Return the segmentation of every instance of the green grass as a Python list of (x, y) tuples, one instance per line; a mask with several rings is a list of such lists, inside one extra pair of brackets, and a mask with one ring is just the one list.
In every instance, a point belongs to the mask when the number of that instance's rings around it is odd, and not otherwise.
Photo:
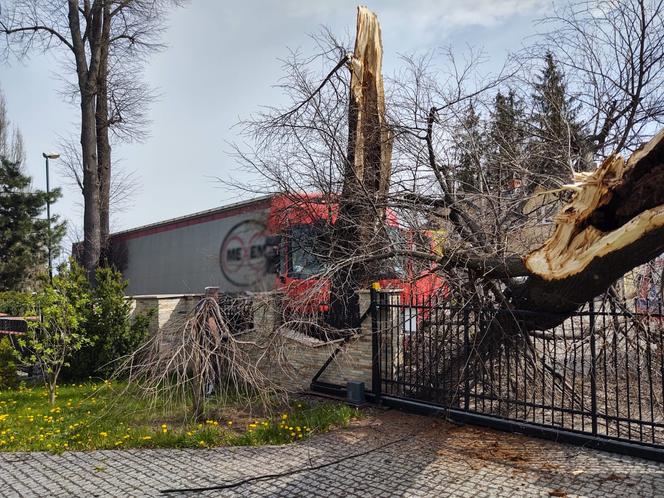
[(182, 408), (154, 406), (139, 396), (129, 392), (125, 386), (106, 382), (60, 386), (55, 407), (49, 405), (46, 389), (39, 387), (0, 391), (0, 451), (45, 451), (58, 452), (74, 450), (137, 448), (184, 448), (240, 445), (282, 444), (304, 439), (315, 433), (346, 425), (359, 415), (357, 410), (343, 404), (330, 402), (316, 403), (295, 402), (271, 416), (251, 419), (239, 409), (231, 407), (213, 409), (209, 412), (216, 414), (201, 423), (187, 422)]

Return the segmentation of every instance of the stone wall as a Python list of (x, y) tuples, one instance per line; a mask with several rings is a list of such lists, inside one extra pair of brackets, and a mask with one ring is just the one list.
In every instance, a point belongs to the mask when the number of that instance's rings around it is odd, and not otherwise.
[(177, 333), (181, 331), (188, 315), (194, 308), (203, 295), (187, 294), (185, 295), (145, 295), (133, 296), (130, 298), (132, 303), (132, 316), (139, 314), (144, 314), (151, 311), (152, 314), (148, 330), (151, 335), (155, 335), (158, 331), (162, 331), (166, 342), (159, 347), (163, 350), (167, 352), (169, 345), (168, 339), (175, 337)]
[[(261, 368), (275, 382), (293, 391), (306, 390), (319, 370), (336, 350), (340, 349), (319, 378), (320, 381), (333, 384), (344, 385), (351, 380), (364, 382), (367, 390), (371, 389), (372, 355), (371, 317), (367, 312), (358, 336), (345, 343), (341, 340), (326, 342), (280, 327), (278, 323), (278, 296), (268, 293), (254, 294), (254, 328), (251, 332), (241, 335), (241, 341), (248, 343), (246, 347), (255, 349), (255, 357)], [(143, 312), (154, 309), (150, 330), (153, 335), (160, 329), (166, 338), (180, 332), (188, 313), (192, 310), (203, 295), (153, 295), (132, 297), (134, 312)], [(270, 341), (274, 346), (275, 334), (278, 342), (278, 353), (269, 354), (252, 343), (262, 346)], [(369, 291), (362, 291), (360, 297), (361, 314), (368, 310), (370, 303)], [(163, 344), (164, 350), (168, 350), (168, 340)]]
[[(367, 389), (371, 387), (372, 357), (371, 318), (368, 313), (361, 325), (361, 334), (345, 343), (341, 340), (326, 342), (292, 331), (279, 329), (276, 309), (271, 309), (268, 295), (255, 301), (261, 304), (257, 306), (254, 316), (255, 334), (252, 339), (260, 343), (260, 338), (266, 331), (279, 330), (279, 346), (282, 356), (276, 362), (271, 358), (266, 359), (263, 368), (282, 384), (293, 390), (307, 390), (316, 374), (338, 348), (339, 350), (334, 358), (317, 380), (333, 384), (344, 385), (351, 380), (364, 382)], [(369, 308), (370, 298), (368, 291), (362, 291), (360, 297), (361, 316)]]

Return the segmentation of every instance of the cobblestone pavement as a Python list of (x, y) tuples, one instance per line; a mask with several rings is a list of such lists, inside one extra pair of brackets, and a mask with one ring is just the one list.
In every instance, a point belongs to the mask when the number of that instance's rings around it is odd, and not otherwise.
[[(231, 447), (203, 450), (143, 450), (72, 452), (56, 455), (41, 453), (0, 453), (0, 496), (207, 496), (581, 496), (664, 496), (664, 464), (467, 426), (458, 427), (436, 419), (390, 411), (370, 414), (347, 429), (335, 431), (292, 445), (263, 447)], [(187, 491), (182, 488), (207, 488), (224, 485), (225, 489)]]

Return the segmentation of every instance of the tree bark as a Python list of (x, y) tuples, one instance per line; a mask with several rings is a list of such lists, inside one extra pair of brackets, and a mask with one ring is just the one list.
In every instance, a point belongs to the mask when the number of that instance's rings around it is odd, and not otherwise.
[(664, 129), (626, 161), (615, 155), (608, 158), (596, 171), (577, 175), (577, 181), (571, 188), (576, 192), (570, 202), (562, 208), (556, 220), (556, 228), (550, 239), (542, 246), (524, 257), (525, 265), (532, 274), (525, 282), (510, 289), (514, 308), (528, 312), (527, 325), (532, 329), (546, 329), (558, 324), (581, 305), (606, 291), (616, 280), (635, 267), (645, 263), (664, 252)]
[(75, 58), (77, 77), (81, 100), (81, 140), (83, 172), (84, 220), (84, 236), (82, 262), (89, 281), (94, 282), (95, 269), (98, 265), (101, 250), (99, 204), (99, 181), (96, 124), (96, 101), (100, 51), (100, 38), (102, 26), (102, 2), (96, 1), (82, 14), (88, 16), (86, 35), (89, 39), (90, 50), (88, 55), (80, 26), (78, 1), (68, 0), (68, 20), (72, 41), (72, 48)]
[[(345, 166), (344, 181), (339, 203), (339, 212), (335, 227), (333, 257), (340, 261), (376, 250), (378, 236), (385, 219), (385, 199), (388, 191), (391, 168), (392, 137), (385, 123), (385, 108), (382, 72), (382, 45), (380, 28), (376, 15), (364, 7), (358, 7), (356, 37), (354, 53), (350, 61), (351, 78), (350, 84), (348, 152)], [(381, 263), (376, 261), (372, 264), (355, 264), (345, 265), (332, 277), (331, 296), (331, 323), (339, 328), (356, 327), (359, 320), (359, 304), (356, 293), (358, 288), (367, 286), (371, 277), (376, 275), (376, 265)]]
[(108, 61), (111, 23), (110, 6), (107, 2), (103, 9), (103, 16), (100, 49), (99, 74), (97, 82), (96, 115), (97, 148), (98, 156), (99, 200), (100, 234), (100, 264), (108, 264), (108, 240), (110, 232), (110, 193), (111, 171), (111, 147), (109, 137), (108, 79)]

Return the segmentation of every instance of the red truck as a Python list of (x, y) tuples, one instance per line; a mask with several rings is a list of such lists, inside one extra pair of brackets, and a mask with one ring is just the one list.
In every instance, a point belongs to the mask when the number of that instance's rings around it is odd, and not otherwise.
[[(284, 290), (286, 305), (301, 312), (326, 311), (329, 300), (329, 282), (320, 276), (325, 272), (326, 262), (320, 250), (321, 242), (336, 218), (336, 205), (316, 195), (304, 195), (296, 199), (289, 196), (276, 194), (116, 233), (111, 236), (111, 259), (128, 281), (127, 294), (134, 295), (199, 293), (207, 286), (218, 286), (221, 292), (234, 293), (250, 291)], [(427, 296), (444, 288), (444, 281), (430, 271), (416, 270), (413, 264), (400, 259), (391, 259), (384, 262), (385, 271), (376, 278), (382, 287), (402, 289), (404, 300), (412, 295)], [(394, 243), (406, 247), (412, 243), (412, 235), (398, 227), (394, 213), (388, 213), (388, 230)]]

